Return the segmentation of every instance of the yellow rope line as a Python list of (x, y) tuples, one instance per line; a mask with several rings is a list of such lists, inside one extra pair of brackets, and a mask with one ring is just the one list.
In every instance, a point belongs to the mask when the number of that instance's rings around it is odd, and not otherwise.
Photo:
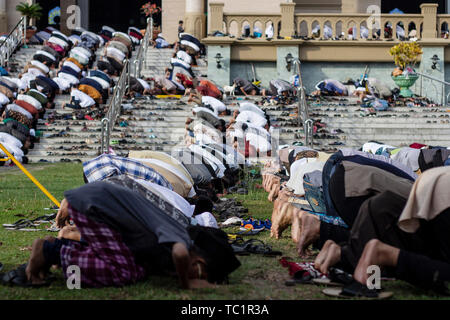
[(0, 143), (0, 149), (6, 154), (8, 158), (6, 159), (1, 159), (0, 161), (5, 161), (9, 160), (13, 161), (16, 166), (39, 188), (52, 202), (58, 206), (59, 209), (60, 205), (60, 202), (53, 197), (47, 190), (44, 186), (42, 186), (36, 178), (18, 161), (15, 158), (12, 154), (10, 154), (8, 150)]

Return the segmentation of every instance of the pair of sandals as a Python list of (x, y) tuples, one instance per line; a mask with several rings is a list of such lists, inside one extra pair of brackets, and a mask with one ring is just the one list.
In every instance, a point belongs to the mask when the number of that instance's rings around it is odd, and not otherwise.
[[(39, 284), (34, 284), (28, 280), (26, 273), (27, 264), (23, 264), (16, 269), (3, 274), (4, 273), (0, 273), (0, 284), (7, 286), (12, 286), (26, 288), (39, 288), (49, 286), (55, 279), (54, 275), (49, 274), (43, 283)], [(0, 266), (0, 272), (2, 267)]]
[(354, 298), (383, 299), (387, 299), (393, 296), (393, 292), (385, 292), (375, 289), (371, 289), (355, 280), (353, 276), (337, 268), (330, 268), (327, 278), (313, 278), (307, 273), (300, 278), (296, 278), (286, 281), (285, 285), (306, 284), (313, 284), (322, 285), (330, 287), (322, 290), (322, 293), (330, 297), (345, 298)]
[(231, 248), (232, 246), (233, 252), (237, 255), (241, 255), (241, 256), (245, 255), (247, 256), (251, 254), (260, 254), (267, 257), (273, 257), (278, 256), (283, 254), (279, 251), (274, 251), (271, 246), (258, 239), (252, 239), (245, 241), (241, 238), (237, 238), (236, 240), (231, 243)]
[(31, 220), (27, 219), (21, 219), (12, 224), (3, 224), (3, 226), (6, 230), (27, 231), (38, 231), (42, 230), (36, 228), (42, 224), (47, 223), (48, 223), (55, 219), (56, 217), (56, 213), (52, 214), (44, 215)]

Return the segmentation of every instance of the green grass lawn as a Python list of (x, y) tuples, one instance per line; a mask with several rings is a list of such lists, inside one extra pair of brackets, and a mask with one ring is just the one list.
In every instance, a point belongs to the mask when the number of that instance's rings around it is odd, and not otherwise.
[[(101, 299), (175, 299), (179, 300), (202, 299), (218, 299), (231, 300), (254, 299), (291, 299), (295, 300), (312, 299), (327, 299), (321, 292), (322, 287), (311, 285), (287, 287), (283, 284), (289, 277), (287, 269), (283, 268), (276, 258), (253, 255), (238, 258), (243, 265), (230, 276), (230, 285), (219, 286), (215, 289), (205, 289), (193, 291), (179, 290), (177, 279), (169, 278), (152, 277), (146, 281), (135, 285), (122, 288), (93, 289), (71, 290), (67, 289), (61, 271), (54, 271), (58, 278), (50, 287), (39, 289), (28, 289), (0, 286), (0, 299), (84, 299), (88, 300)], [(34, 218), (50, 212), (44, 209), (54, 205), (18, 168), (0, 168), (0, 224), (12, 223), (21, 218)], [(81, 164), (40, 164), (26, 166), (32, 173), (57, 199), (61, 201), (64, 191), (83, 185)], [(27, 261), (30, 251), (30, 246), (35, 238), (57, 234), (44, 231), (32, 232), (9, 231), (0, 226), (0, 260), (4, 265), (4, 271), (10, 270)], [(271, 218), (272, 205), (267, 199), (267, 194), (259, 190), (251, 190), (248, 196), (236, 196), (249, 210), (249, 214), (256, 218)], [(383, 287), (394, 291), (394, 299), (439, 299), (429, 292), (420, 290), (403, 282), (383, 282)], [(276, 250), (282, 251), (284, 256), (290, 256), (297, 262), (295, 245), (290, 238), (290, 229), (287, 229), (280, 240), (272, 240), (268, 231), (253, 237), (268, 243)], [(226, 231), (236, 231), (231, 228)]]

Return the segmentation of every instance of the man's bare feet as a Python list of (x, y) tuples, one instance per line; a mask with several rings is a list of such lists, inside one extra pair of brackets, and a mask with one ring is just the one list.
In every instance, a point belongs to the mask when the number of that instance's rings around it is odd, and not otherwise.
[(325, 261), (326, 257), (327, 257), (328, 251), (331, 245), (334, 244), (335, 244), (335, 242), (331, 240), (327, 240), (323, 246), (321, 250), (317, 256), (314, 262), (314, 267), (318, 270), (320, 270), (321, 267)]
[(273, 184), (272, 185), (271, 190), (269, 194), (268, 199), (271, 202), (273, 202), (278, 196), (280, 189), (280, 184), (275, 183)]
[(292, 220), (291, 231), (291, 235), (293, 242), (298, 243), (301, 233), (301, 218), (302, 216), (304, 211), (301, 210), (295, 207), (294, 207), (293, 211)]
[(320, 236), (320, 220), (317, 216), (304, 212), (301, 218), (301, 225), (300, 223), (301, 232), (297, 247), (299, 256), (303, 256), (306, 254), (306, 250), (310, 244), (317, 240)]
[(371, 239), (366, 245), (356, 268), (354, 274), (354, 279), (364, 285), (367, 283), (368, 274), (367, 271), (368, 267), (372, 265), (376, 265), (382, 267), (393, 267), (397, 265), (400, 249), (393, 247), (382, 242), (376, 239)]
[(327, 254), (324, 261), (321, 265), (319, 269), (319, 271), (323, 273), (323, 274), (327, 274), (330, 267), (334, 266), (336, 264), (340, 261), (341, 251), (341, 247), (335, 243), (331, 243), (328, 249)]
[(45, 260), (43, 252), (43, 245), (45, 241), (54, 241), (54, 238), (50, 237), (47, 237), (43, 239), (37, 239), (33, 242), (31, 254), (26, 268), (26, 272), (27, 278), (32, 284), (37, 285), (45, 283), (45, 278), (47, 274), (48, 270), (45, 270)]

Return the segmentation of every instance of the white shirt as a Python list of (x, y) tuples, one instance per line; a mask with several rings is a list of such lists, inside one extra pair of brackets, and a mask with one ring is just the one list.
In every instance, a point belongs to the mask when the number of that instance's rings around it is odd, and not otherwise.
[(2, 93), (0, 93), (0, 105), (4, 105), (9, 103), (9, 98), (5, 95)]
[(82, 47), (75, 47), (70, 51), (73, 52), (80, 53), (88, 57), (89, 59), (92, 55), (92, 53), (88, 50)]
[(110, 88), (110, 84), (108, 82), (101, 78), (97, 77), (90, 77), (90, 76), (86, 78), (91, 79), (95, 81), (101, 85), (102, 87), (102, 89), (108, 89)]
[(56, 58), (51, 54), (47, 52), (42, 50), (38, 50), (36, 53), (36, 55), (39, 54), (39, 55), (43, 55), (47, 57), (53, 61), (55, 62), (56, 60)]
[[(134, 179), (146, 188), (150, 190), (156, 194), (163, 199), (170, 203), (188, 217), (192, 217), (194, 210), (190, 203), (181, 196), (175, 192), (159, 185), (142, 179)], [(138, 159), (141, 160), (143, 159)]]
[(81, 73), (81, 69), (74, 63), (70, 61), (65, 61), (63, 64), (63, 66), (67, 66), (79, 73), (80, 71)]
[(71, 86), (70, 82), (63, 78), (58, 76), (52, 79), (58, 85), (60, 90), (63, 91), (64, 91), (68, 90)]
[(70, 85), (75, 85), (79, 83), (79, 79), (72, 75), (64, 72), (60, 72), (58, 75), (58, 77), (62, 78), (67, 81), (68, 81)]
[[(325, 164), (325, 162), (321, 162), (314, 158), (306, 158), (295, 161), (300, 164), (291, 169), (291, 177), (287, 183), (286, 186), (290, 188), (294, 189), (294, 193), (301, 196), (305, 194), (303, 183), (304, 174), (314, 171), (318, 170), (322, 171)], [(292, 171), (293, 168), (296, 171)]]
[(195, 142), (199, 144), (209, 144), (218, 143), (218, 141), (213, 139), (214, 138), (209, 135), (204, 133), (195, 133)]
[(194, 136), (195, 134), (196, 139), (198, 139), (197, 135), (205, 135), (209, 137), (210, 138), (210, 142), (206, 142), (206, 144), (209, 143), (221, 143), (222, 141), (222, 133), (218, 130), (202, 123), (201, 121), (197, 121), (193, 128)]
[(222, 162), (221, 161), (206, 150), (205, 150), (198, 145), (192, 145), (188, 147), (190, 148), (189, 149), (203, 156), (203, 158), (207, 160), (209, 162), (214, 163), (215, 167), (219, 168), (218, 169), (218, 175), (217, 173), (218, 178), (220, 178), (224, 177), (224, 173), (226, 169)]
[(267, 38), (273, 38), (274, 32), (273, 25), (271, 24), (269, 25), (268, 25), (265, 31), (265, 33)]
[(27, 87), (27, 83), (21, 79), (17, 78), (8, 77), (4, 76), (3, 78), (5, 78), (11, 81), (12, 82), (14, 82), (19, 90), (25, 90)]
[(249, 122), (259, 127), (263, 127), (267, 124), (267, 120), (263, 117), (261, 116), (257, 113), (249, 111), (242, 111), (244, 112), (240, 112), (236, 119), (237, 122)]
[(17, 96), (17, 100), (25, 101), (26, 102), (30, 104), (38, 110), (40, 110), (42, 109), (42, 105), (41, 104), (38, 100), (31, 96), (27, 95), (20, 94)]
[(89, 107), (93, 105), (95, 105), (95, 101), (88, 95), (83, 92), (82, 92), (77, 89), (72, 89), (71, 92), (71, 97), (74, 97), (75, 99), (80, 101), (80, 106), (83, 108)]
[(137, 79), (144, 88), (146, 90), (150, 90), (151, 88), (150, 86), (145, 80), (137, 78)]
[(218, 229), (219, 228), (217, 222), (217, 221), (213, 215), (209, 212), (204, 212), (204, 213), (196, 215), (194, 219), (198, 222), (199, 225), (206, 227), (210, 227)]
[(190, 65), (192, 62), (192, 58), (189, 54), (184, 51), (181, 50), (177, 52), (177, 58), (183, 60), (186, 64)]
[(113, 47), (110, 47), (106, 48), (106, 54), (107, 56), (115, 58), (119, 61), (123, 61), (125, 58), (126, 57), (124, 53), (117, 49)]
[(388, 145), (386, 145), (375, 143), (370, 142), (363, 145), (363, 152), (369, 152), (373, 154), (376, 154), (377, 150), (381, 148), (383, 149), (383, 151), (388, 148), (396, 149), (395, 148), (395, 147)]
[(13, 136), (9, 134), (4, 132), (0, 132), (0, 142), (7, 144), (14, 147), (15, 148), (21, 149), (23, 145), (18, 139)]
[(263, 117), (265, 117), (265, 114), (263, 110), (254, 104), (249, 102), (242, 102), (244, 103), (240, 103), (240, 107), (239, 110), (240, 112), (247, 111), (251, 111), (256, 113)]
[[(36, 68), (36, 66), (30, 66), (27, 71), (27, 73), (33, 76), (34, 77), (33, 81), (36, 77), (41, 76), (46, 76), (41, 70)], [(23, 76), (22, 77), (23, 79)]]
[(39, 68), (44, 72), (46, 73), (44, 74), (48, 74), (50, 70), (49, 69), (47, 66), (39, 61), (35, 60), (32, 60), (30, 63), (35, 66)]
[(210, 105), (214, 110), (215, 113), (218, 114), (225, 111), (226, 109), (226, 107), (224, 103), (217, 99), (213, 97), (207, 96), (202, 96), (202, 103)]
[(256, 149), (263, 153), (267, 152), (271, 150), (271, 144), (265, 137), (255, 134), (256, 133), (247, 132), (245, 135), (246, 140)]
[(215, 114), (215, 112), (207, 108), (203, 107), (196, 107), (192, 109), (193, 113), (195, 113), (195, 114), (201, 111), (207, 112), (208, 113), (215, 117), (217, 119), (219, 119), (218, 115)]

